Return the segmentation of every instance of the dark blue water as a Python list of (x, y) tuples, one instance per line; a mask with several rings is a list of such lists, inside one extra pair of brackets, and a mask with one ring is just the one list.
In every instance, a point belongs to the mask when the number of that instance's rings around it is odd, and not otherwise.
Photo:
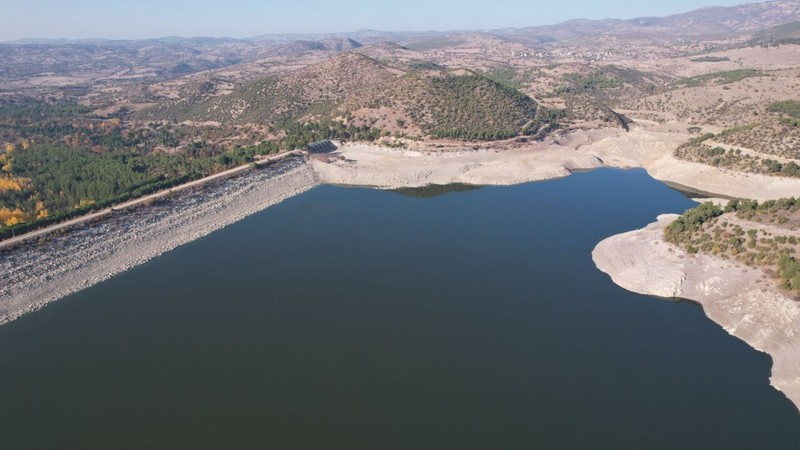
[(600, 170), (554, 181), (509, 187), (492, 187), (425, 198), (373, 190), (320, 187), (167, 254), (154, 261), (0, 328), (0, 448), (64, 448), (475, 449), (797, 449), (800, 442), (800, 418), (791, 403), (767, 384), (771, 361), (705, 318), (699, 306), (650, 298), (623, 291), (593, 266), (590, 252), (602, 238), (645, 225), (662, 212), (681, 212), (693, 202), (639, 171)]

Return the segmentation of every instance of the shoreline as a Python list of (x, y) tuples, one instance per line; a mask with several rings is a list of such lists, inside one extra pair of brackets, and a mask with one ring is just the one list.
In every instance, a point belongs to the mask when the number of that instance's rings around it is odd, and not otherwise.
[(577, 151), (594, 155), (603, 160), (605, 165), (622, 168), (639, 167), (644, 168), (650, 176), (662, 182), (714, 197), (752, 199), (760, 201), (800, 195), (800, 178), (790, 178), (750, 173), (743, 173), (699, 163), (678, 159), (673, 154), (673, 150), (690, 139), (691, 135), (684, 133), (656, 131), (650, 127), (640, 125), (633, 128), (628, 133), (590, 132), (584, 133), (583, 142), (578, 142)]
[(602, 167), (627, 168), (642, 168), (652, 177), (669, 185), (678, 186), (714, 197), (755, 199), (760, 201), (800, 195), (800, 178), (790, 178), (744, 173), (678, 159), (673, 156), (673, 149), (688, 140), (689, 134), (659, 131), (640, 125), (627, 132), (618, 129), (578, 130), (554, 138), (552, 142), (534, 142), (507, 148), (471, 150), (467, 149), (440, 151), (415, 142), (405, 149), (359, 143), (349, 143), (322, 157), (312, 156), (308, 162), (322, 184), (340, 185), (386, 189), (424, 186), (430, 184), (510, 185), (565, 177), (576, 171), (590, 170)]
[[(600, 167), (642, 168), (652, 177), (668, 185), (679, 186), (714, 197), (749, 198), (760, 201), (800, 195), (800, 180), (736, 172), (677, 159), (672, 155), (673, 149), (689, 138), (688, 134), (656, 132), (641, 127), (626, 133), (612, 130), (598, 130), (572, 133), (563, 137), (563, 142), (529, 144), (513, 150), (475, 150), (471, 159), (462, 151), (435, 154), (357, 145), (346, 145), (335, 152), (331, 162), (311, 161), (314, 168), (324, 183), (367, 187), (392, 188), (453, 183), (500, 185), (559, 178), (580, 170), (589, 170)], [(611, 275), (613, 281), (621, 287), (640, 294), (668, 298), (683, 298), (701, 305), (707, 317), (757, 350), (768, 353), (773, 359), (771, 385), (783, 393), (800, 411), (800, 303), (790, 300), (763, 271), (729, 261), (702, 255), (692, 256), (662, 240), (663, 228), (677, 216), (664, 215), (645, 229), (610, 237), (597, 245), (592, 257), (598, 269)]]
[[(227, 192), (226, 186), (253, 176), (246, 165), (214, 176), (138, 199), (18, 237), (0, 242), (0, 269), (9, 274), (6, 286), (0, 287), (0, 325), (67, 295), (90, 286), (184, 244), (318, 184), (326, 184), (389, 189), (460, 183), (472, 185), (510, 185), (565, 177), (574, 172), (606, 167), (627, 168), (642, 167), (654, 178), (672, 184), (676, 178), (687, 187), (712, 193), (713, 189), (702, 182), (707, 179), (705, 172), (697, 175), (697, 164), (678, 161), (678, 177), (662, 177), (663, 173), (652, 170), (660, 162), (673, 160), (672, 147), (685, 138), (678, 133), (663, 133), (639, 127), (629, 132), (611, 129), (572, 132), (557, 137), (551, 142), (536, 142), (503, 149), (463, 149), (442, 151), (414, 142), (409, 150), (361, 143), (348, 143), (327, 154), (311, 156), (304, 160), (285, 154), (263, 160), (259, 164), (271, 163), (279, 167), (287, 160), (294, 160), (303, 173), (305, 189), (293, 191), (292, 182), (282, 187), (277, 178), (269, 182), (276, 191), (288, 190), (288, 194), (272, 200), (262, 188), (255, 188), (253, 207), (236, 203), (236, 198), (246, 193), (233, 189), (228, 207), (215, 212), (223, 201), (198, 201), (184, 212), (189, 218), (169, 236), (157, 231), (170, 220), (148, 222), (142, 217), (119, 211), (126, 208), (140, 208), (143, 216), (157, 213), (147, 204), (177, 196), (181, 198), (207, 185)], [(81, 262), (81, 254), (66, 258), (56, 258), (44, 252), (38, 256), (39, 265), (27, 265), (18, 261), (30, 248), (29, 242), (67, 240), (73, 246), (105, 247), (95, 265), (108, 267), (101, 270)], [(702, 168), (716, 173), (716, 179), (749, 189), (756, 180), (755, 198), (788, 196), (787, 192), (800, 193), (800, 180), (781, 179), (733, 174), (709, 166)], [(98, 243), (91, 231), (108, 223), (126, 222), (115, 231), (123, 235)], [(138, 222), (152, 238), (148, 240), (126, 230), (135, 229)], [(203, 212), (219, 213), (221, 220), (212, 227)], [(111, 255), (124, 252), (134, 256), (111, 261)], [(64, 281), (65, 266), (74, 271), (71, 281)], [(66, 237), (54, 235), (67, 228)], [(265, 167), (262, 173), (270, 173), (274, 167)], [(760, 189), (765, 180), (771, 189)], [(22, 268), (33, 275), (20, 275)], [(177, 215), (177, 211), (168, 210), (165, 214)], [(155, 242), (160, 239), (165, 243), (159, 247)], [(25, 281), (36, 278), (38, 283)], [(780, 189), (773, 189), (776, 181)]]
[[(673, 144), (684, 139), (682, 135), (637, 128), (629, 132), (608, 129), (572, 132), (549, 142), (530, 143), (504, 149), (469, 149), (441, 151), (420, 145), (405, 149), (357, 143), (344, 144), (331, 153), (303, 158), (286, 158), (260, 170), (237, 169), (236, 176), (200, 181), (187, 188), (157, 193), (152, 199), (140, 198), (126, 204), (131, 210), (120, 211), (118, 207), (99, 218), (81, 217), (63, 233), (44, 230), (9, 246), (0, 246), (0, 269), (8, 276), (0, 291), (0, 326), (57, 300), (94, 285), (167, 252), (321, 184), (390, 189), (459, 183), (474, 185), (509, 185), (553, 179), (601, 167), (644, 168), (654, 179), (717, 195), (732, 196), (751, 191), (749, 198), (766, 199), (800, 195), (800, 180), (737, 173), (675, 159), (672, 155)], [(658, 222), (640, 230), (613, 236), (599, 243), (592, 255), (597, 267), (623, 288), (645, 295), (687, 299), (701, 304), (707, 316), (756, 349), (769, 353), (774, 361), (771, 383), (800, 408), (800, 304), (790, 301), (758, 270), (739, 267), (728, 261), (728, 273), (745, 270), (734, 279), (719, 270), (708, 272), (713, 264), (699, 256), (690, 257), (676, 248), (666, 256), (662, 253), (669, 243), (658, 244), (663, 223), (668, 216), (660, 216)], [(753, 317), (761, 317), (760, 328), (753, 328)], [(652, 266), (653, 255), (665, 263)], [(718, 303), (722, 291), (727, 302)], [(770, 336), (764, 336), (764, 328), (770, 329)]]
[(82, 223), (66, 233), (49, 233), (30, 237), (13, 248), (0, 250), (0, 269), (6, 275), (4, 285), (0, 287), (0, 325), (10, 322), (28, 313), (38, 310), (52, 302), (101, 282), (189, 242), (193, 241), (316, 186), (315, 177), (301, 158), (287, 158), (261, 170), (241, 171), (240, 176), (202, 183), (153, 199), (164, 204), (146, 206), (145, 202), (137, 203), (140, 207), (126, 211), (114, 210), (114, 214)]
[[(519, 150), (469, 150), (441, 153), (406, 151), (372, 145), (348, 144), (335, 151), (338, 164), (324, 164), (314, 158), (306, 159), (285, 154), (260, 162), (272, 164), (256, 171), (242, 166), (214, 176), (144, 197), (7, 240), (0, 242), (0, 270), (7, 274), (5, 283), (0, 288), (0, 326), (67, 296), (92, 286), (284, 200), (321, 184), (343, 185), (389, 189), (451, 183), (507, 185), (565, 177), (573, 172), (603, 167), (602, 161), (592, 155), (582, 155), (555, 145), (542, 150), (540, 146)], [(352, 163), (355, 151), (361, 158), (382, 160), (383, 173)]]
[(511, 149), (453, 150), (441, 152), (412, 149), (398, 149), (370, 144), (351, 143), (343, 145), (323, 159), (312, 157), (308, 162), (322, 183), (383, 189), (411, 188), (429, 185), (463, 184), (476, 185), (509, 185), (548, 180), (568, 176), (574, 171), (595, 169), (603, 166), (602, 161), (594, 155), (582, 154), (557, 145), (533, 144)]
[(666, 213), (644, 228), (612, 236), (600, 242), (591, 254), (599, 270), (609, 275), (614, 283), (625, 289), (639, 294), (664, 298), (681, 298), (700, 304), (706, 316), (732, 335), (742, 340), (754, 349), (769, 354), (773, 361), (770, 384), (787, 397), (800, 411), (800, 303), (792, 300), (762, 271), (730, 260), (703, 254), (690, 255), (681, 249), (663, 240), (663, 229), (678, 216)]
[[(45, 236), (61, 230), (68, 230), (81, 224), (104, 218), (122, 210), (134, 208), (165, 197), (172, 194), (179, 193), (185, 190), (203, 186), (208, 183), (212, 183), (245, 173), (250, 170), (250, 164), (233, 168), (195, 180), (121, 203), (93, 212), (41, 228), (32, 230), (18, 236), (0, 240), (0, 250), (23, 243), (38, 236)], [(280, 161), (286, 158), (300, 156), (296, 150), (255, 161), (256, 167), (267, 165)]]

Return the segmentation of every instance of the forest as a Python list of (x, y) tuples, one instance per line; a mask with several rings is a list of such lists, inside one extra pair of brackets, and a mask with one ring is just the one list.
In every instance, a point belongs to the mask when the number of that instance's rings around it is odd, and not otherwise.
[[(258, 157), (286, 150), (303, 149), (316, 140), (331, 139), (372, 141), (380, 137), (382, 132), (366, 126), (352, 126), (339, 121), (325, 120), (309, 123), (290, 122), (281, 125), (281, 134), (252, 145), (224, 141), (224, 136), (238, 130), (216, 130), (209, 127), (193, 127), (163, 122), (142, 123), (126, 121), (117, 118), (105, 119), (94, 117), (89, 111), (74, 104), (52, 105), (33, 102), (0, 107), (0, 136), (7, 144), (0, 151), (0, 239), (83, 214), (150, 193), (255, 161)], [(246, 140), (256, 140), (257, 134), (251, 133)]]
[(425, 101), (407, 101), (409, 115), (423, 130), (433, 137), (472, 140), (494, 140), (511, 138), (520, 135), (524, 126), (537, 116), (538, 104), (529, 97), (510, 87), (476, 74), (472, 75), (435, 77), (419, 80), (412, 95)]

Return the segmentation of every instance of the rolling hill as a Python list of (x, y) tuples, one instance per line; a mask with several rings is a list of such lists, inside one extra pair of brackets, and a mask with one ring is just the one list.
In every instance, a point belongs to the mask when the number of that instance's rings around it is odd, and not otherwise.
[(264, 78), (247, 84), (227, 95), (214, 97), (200, 93), (179, 99), (168, 99), (140, 113), (140, 118), (149, 120), (212, 121), (224, 124), (249, 124), (270, 125), (280, 128), (292, 122), (313, 122), (333, 119), (378, 128), (386, 132), (402, 132), (426, 136), (477, 139), (495, 139), (517, 136), (527, 124), (528, 131), (537, 131), (538, 104), (528, 96), (471, 71), (423, 70), (400, 70), (358, 53), (342, 53), (323, 62), (288, 73)]

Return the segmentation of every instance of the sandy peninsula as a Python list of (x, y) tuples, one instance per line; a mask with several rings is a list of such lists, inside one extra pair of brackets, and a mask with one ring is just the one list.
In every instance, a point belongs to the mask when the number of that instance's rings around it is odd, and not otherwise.
[(685, 298), (701, 304), (707, 316), (733, 335), (741, 339), (757, 350), (768, 353), (773, 359), (771, 383), (800, 408), (800, 304), (787, 297), (779, 287), (760, 270), (729, 260), (702, 254), (690, 255), (682, 249), (663, 240), (663, 230), (678, 216), (670, 214), (659, 216), (657, 221), (642, 229), (613, 236), (599, 243), (594, 250), (592, 256), (598, 268), (609, 275), (616, 284), (628, 290), (641, 294), (669, 298)]

